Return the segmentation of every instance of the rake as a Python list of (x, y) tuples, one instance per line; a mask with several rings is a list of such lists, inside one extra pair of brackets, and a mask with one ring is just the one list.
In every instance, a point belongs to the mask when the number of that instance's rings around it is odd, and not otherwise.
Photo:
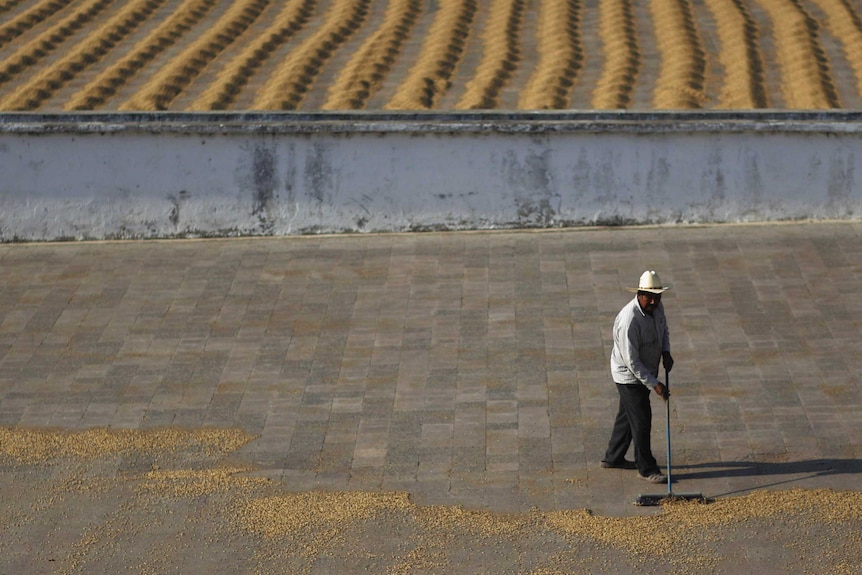
[(672, 486), (671, 439), (670, 430), (670, 399), (669, 377), (667, 368), (665, 368), (665, 380), (666, 396), (665, 400), (666, 408), (666, 432), (667, 454), (667, 494), (639, 494), (635, 501), (635, 505), (642, 506), (653, 506), (660, 505), (662, 501), (671, 500), (679, 500), (698, 501), (702, 503), (707, 501), (701, 493), (673, 493)]

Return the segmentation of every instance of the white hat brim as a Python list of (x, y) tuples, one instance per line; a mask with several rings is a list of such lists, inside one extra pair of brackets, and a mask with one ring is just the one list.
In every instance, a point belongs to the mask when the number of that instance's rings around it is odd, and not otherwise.
[(660, 288), (645, 288), (641, 287), (635, 288), (625, 288), (632, 293), (636, 293), (640, 291), (648, 292), (658, 294), (660, 294), (672, 288), (672, 286), (664, 286)]

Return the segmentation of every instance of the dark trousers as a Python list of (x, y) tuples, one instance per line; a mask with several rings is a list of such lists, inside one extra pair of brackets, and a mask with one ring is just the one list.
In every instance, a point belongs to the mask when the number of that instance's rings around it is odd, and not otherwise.
[(610, 441), (603, 461), (610, 463), (619, 463), (623, 461), (631, 443), (634, 442), (634, 450), (635, 460), (639, 473), (645, 477), (661, 471), (651, 451), (651, 422), (652, 416), (650, 398), (650, 389), (640, 384), (625, 385), (621, 384), (615, 384), (620, 397), (619, 406)]

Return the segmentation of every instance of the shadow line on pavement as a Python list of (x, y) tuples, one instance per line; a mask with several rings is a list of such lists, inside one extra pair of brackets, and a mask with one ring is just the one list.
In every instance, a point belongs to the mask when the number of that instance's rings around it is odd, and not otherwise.
[(677, 466), (673, 469), (688, 470), (683, 472), (675, 471), (674, 478), (687, 480), (753, 476), (788, 475), (808, 474), (819, 476), (862, 473), (862, 460), (821, 458), (812, 460), (785, 462), (767, 462), (749, 461), (719, 462)]
[(762, 484), (713, 496), (719, 497), (737, 494), (754, 490), (772, 487), (818, 477), (837, 475), (862, 473), (862, 460), (852, 459), (835, 459), (828, 458), (801, 461), (783, 462), (765, 462), (751, 461), (717, 462), (679, 466), (683, 471), (674, 472), (672, 482), (682, 481), (720, 479), (758, 476), (763, 477), (787, 475), (792, 476), (766, 485)]
[(766, 484), (759, 484), (709, 496), (713, 499), (746, 493), (757, 490), (771, 488), (824, 476), (862, 474), (862, 460), (852, 459), (835, 459), (827, 458), (789, 462), (765, 462), (751, 461), (717, 462), (689, 465), (682, 465), (677, 468), (685, 471), (675, 471), (672, 477), (672, 482), (685, 481), (735, 478), (746, 477), (764, 477), (785, 475), (789, 477)]

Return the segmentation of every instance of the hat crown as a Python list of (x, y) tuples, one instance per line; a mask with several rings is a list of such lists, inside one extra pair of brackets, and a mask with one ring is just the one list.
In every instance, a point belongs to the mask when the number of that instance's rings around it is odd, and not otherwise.
[(637, 288), (626, 288), (627, 290), (633, 292), (644, 291), (659, 294), (672, 288), (670, 285), (664, 285), (658, 275), (655, 271), (650, 270), (644, 272), (640, 277), (639, 283)]
[(659, 289), (663, 287), (663, 285), (658, 275), (655, 271), (645, 271), (641, 276), (639, 282), (639, 289)]

